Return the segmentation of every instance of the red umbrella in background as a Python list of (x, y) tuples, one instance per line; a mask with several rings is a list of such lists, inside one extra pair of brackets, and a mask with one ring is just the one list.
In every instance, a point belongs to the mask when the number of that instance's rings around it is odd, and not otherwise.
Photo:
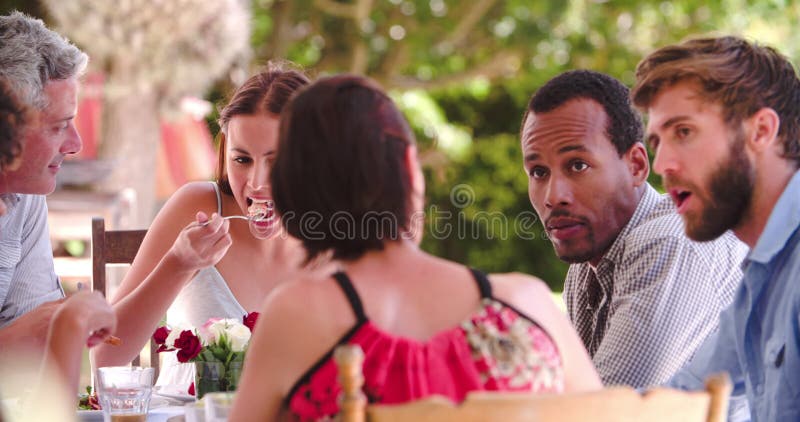
[(90, 73), (83, 78), (79, 94), (78, 109), (75, 121), (77, 130), (81, 136), (83, 144), (82, 150), (74, 156), (68, 156), (69, 159), (97, 159), (97, 141), (101, 133), (100, 128), (102, 117), (102, 101), (104, 77), (103, 73)]
[[(181, 103), (181, 111), (177, 116), (168, 120), (161, 119), (161, 140), (157, 157), (156, 169), (157, 173), (157, 199), (163, 200), (169, 197), (180, 186), (190, 181), (199, 180), (210, 180), (214, 174), (216, 162), (216, 154), (213, 147), (213, 139), (204, 117), (211, 109), (211, 105), (202, 99), (186, 97)], [(94, 160), (98, 158), (98, 147), (102, 140), (100, 139), (102, 119), (104, 74), (100, 73), (90, 73), (84, 77), (79, 99), (76, 120), (76, 127), (83, 140), (83, 147), (81, 152), (70, 158), (74, 160)]]
[(210, 131), (204, 118), (211, 110), (211, 105), (206, 101), (198, 98), (186, 97), (181, 102), (181, 113), (178, 118), (169, 121), (161, 120), (161, 142), (157, 159), (157, 196), (159, 200), (167, 198), (185, 183), (198, 180), (210, 180), (214, 175), (217, 160)]

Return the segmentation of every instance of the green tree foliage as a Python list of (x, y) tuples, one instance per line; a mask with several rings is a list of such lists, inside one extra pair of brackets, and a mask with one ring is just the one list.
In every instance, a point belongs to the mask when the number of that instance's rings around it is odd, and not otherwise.
[[(568, 69), (585, 68), (603, 71), (631, 85), (636, 64), (645, 54), (660, 46), (694, 36), (725, 33), (741, 34), (774, 45), (793, 58), (798, 54), (800, 37), (795, 29), (800, 6), (791, 1), (718, 0), (704, 1), (579, 0), (551, 1), (509, 0), (356, 0), (350, 1), (316, 0), (275, 1), (257, 0), (254, 4), (255, 28), (252, 39), (257, 58), (284, 57), (302, 64), (318, 75), (345, 71), (367, 74), (390, 89), (417, 133), (427, 179), (427, 229), (423, 247), (433, 253), (491, 271), (522, 271), (540, 276), (557, 290), (561, 288), (566, 266), (556, 258), (539, 222), (520, 231), (520, 218), (535, 217), (527, 196), (527, 178), (522, 168), (518, 134), (523, 113), (530, 95), (547, 80)], [(658, 178), (651, 175), (651, 182), (658, 186)]]
[[(793, 59), (800, 55), (799, 2), (791, 0), (565, 0), (561, 1), (499, 0), (252, 0), (252, 43), (254, 67), (274, 58), (285, 58), (305, 66), (315, 76), (347, 71), (369, 75), (389, 89), (415, 129), (427, 178), (428, 226), (423, 246), (436, 254), (491, 271), (522, 271), (543, 277), (554, 289), (560, 290), (566, 266), (554, 256), (551, 245), (543, 237), (540, 223), (532, 230), (533, 238), (518, 235), (513, 224), (523, 213), (531, 211), (518, 143), (520, 120), (530, 95), (547, 80), (564, 71), (578, 67), (603, 71), (631, 85), (637, 61), (655, 48), (693, 36), (730, 33), (743, 35), (776, 47)], [(449, 210), (454, 233), (444, 237), (434, 219)], [(33, 2), (0, 0), (0, 5), (26, 7), (35, 14)], [(505, 215), (507, 235), (488, 226), (500, 224), (492, 215)], [(220, 85), (210, 96), (218, 100), (231, 88)], [(468, 205), (454, 201), (455, 193), (468, 195)], [(651, 175), (651, 181), (658, 186), (658, 178)], [(458, 227), (465, 229), (459, 237)]]

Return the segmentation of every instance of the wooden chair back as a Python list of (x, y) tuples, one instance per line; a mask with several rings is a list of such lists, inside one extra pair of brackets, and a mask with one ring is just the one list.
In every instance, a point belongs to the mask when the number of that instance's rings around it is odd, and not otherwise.
[(106, 264), (131, 264), (137, 253), (147, 230), (106, 230), (104, 217), (92, 217), (92, 263), (93, 267), (92, 278), (92, 289), (107, 295), (106, 274)]
[[(147, 231), (143, 229), (137, 230), (106, 230), (104, 217), (92, 217), (92, 243), (91, 247), (92, 257), (92, 290), (101, 291), (107, 298), (109, 293), (107, 284), (106, 269), (106, 264), (132, 264)], [(150, 341), (150, 362), (156, 373), (154, 377), (158, 376), (159, 359), (154, 342)], [(133, 361), (133, 365), (140, 365), (140, 358), (136, 357)]]
[(724, 422), (727, 416), (728, 399), (732, 388), (728, 374), (714, 375), (706, 381), (706, 390), (690, 392), (664, 388), (657, 388), (641, 394), (629, 387), (613, 387), (594, 392), (557, 395), (535, 395), (528, 393), (494, 392), (472, 392), (462, 404), (456, 404), (444, 397), (434, 396), (400, 405), (367, 405), (361, 389), (363, 382), (361, 371), (364, 356), (359, 346), (345, 345), (337, 348), (334, 354), (343, 391), (340, 401), (340, 420), (344, 422), (445, 421), (503, 421), (507, 422), (576, 421), (607, 421), (622, 422), (645, 421)]

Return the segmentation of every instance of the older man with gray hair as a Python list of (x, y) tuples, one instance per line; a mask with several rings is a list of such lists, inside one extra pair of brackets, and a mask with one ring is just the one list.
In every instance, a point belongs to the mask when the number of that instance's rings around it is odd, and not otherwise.
[(58, 355), (66, 380), (77, 383), (81, 349), (84, 344), (92, 345), (108, 335), (115, 328), (116, 320), (112, 311), (101, 295), (82, 292), (66, 300), (54, 269), (47, 222), (47, 208), (44, 196), (55, 190), (55, 178), (65, 157), (81, 150), (81, 140), (74, 125), (79, 79), (87, 66), (88, 56), (60, 35), (46, 28), (42, 21), (15, 11), (9, 15), (0, 17), (0, 79), (27, 112), (15, 135), (21, 146), (17, 164), (0, 169), (0, 196), (8, 209), (0, 218), (0, 359), (14, 349)]

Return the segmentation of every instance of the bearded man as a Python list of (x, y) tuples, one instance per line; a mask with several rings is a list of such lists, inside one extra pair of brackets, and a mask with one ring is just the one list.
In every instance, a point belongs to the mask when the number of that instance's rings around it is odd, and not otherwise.
[(702, 241), (715, 239), (730, 230), (752, 249), (743, 264), (744, 276), (731, 306), (723, 312), (718, 333), (705, 343), (687, 368), (677, 375), (670, 384), (689, 389), (702, 388), (702, 379), (714, 372), (728, 372), (734, 383), (734, 395), (746, 393), (752, 419), (758, 421), (800, 421), (800, 216), (800, 81), (792, 64), (775, 50), (734, 36), (693, 40), (659, 49), (644, 59), (637, 68), (637, 81), (632, 93), (635, 104), (650, 114), (646, 138), (655, 153), (654, 170), (664, 178), (664, 184), (685, 223), (687, 236)]

